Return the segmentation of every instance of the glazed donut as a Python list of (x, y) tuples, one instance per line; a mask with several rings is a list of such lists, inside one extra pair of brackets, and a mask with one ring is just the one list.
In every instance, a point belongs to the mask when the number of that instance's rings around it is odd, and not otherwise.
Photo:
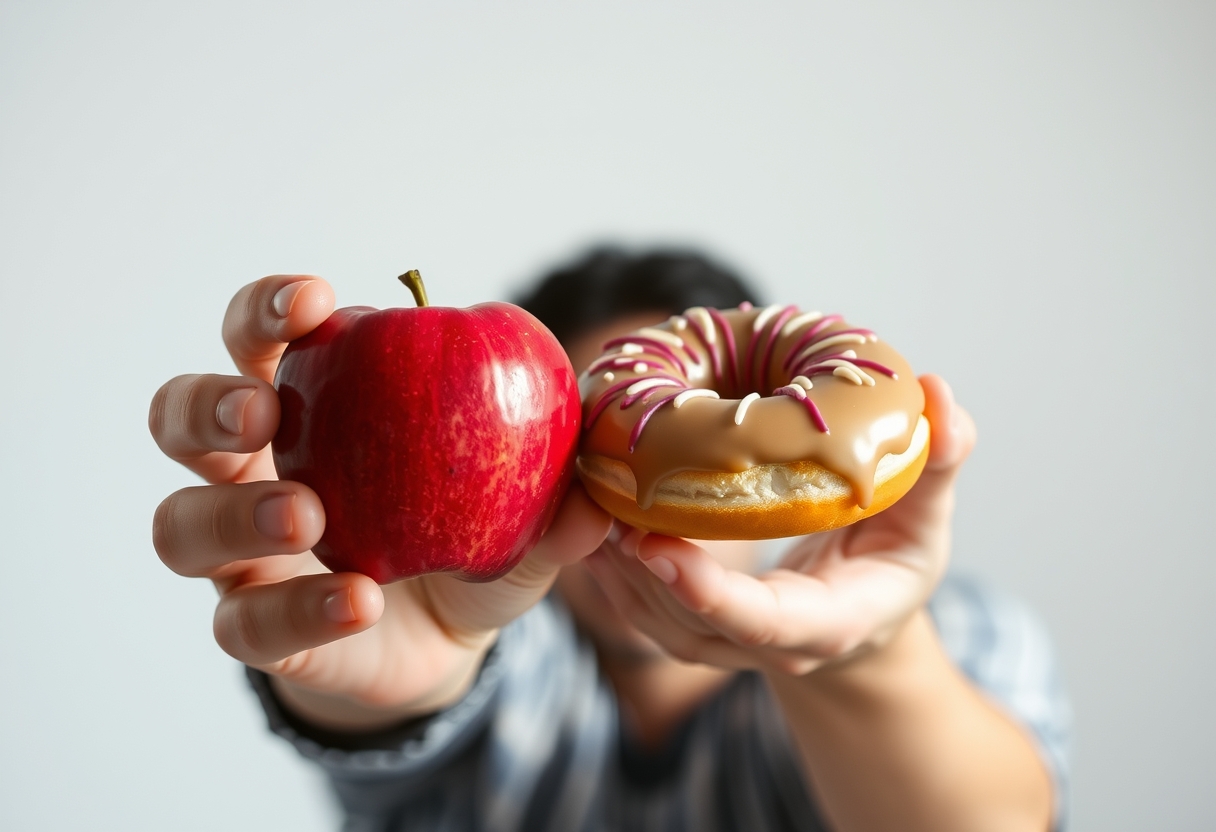
[(800, 535), (841, 527), (886, 509), (911, 488), (928, 459), (929, 435), (921, 386), (904, 359), (869, 330), (851, 326), (840, 317), (779, 305), (756, 308), (746, 303), (731, 311), (696, 307), (663, 322), (608, 341), (579, 379), (585, 419), (576, 468), (589, 494), (612, 515), (639, 529), (695, 539), (762, 539)]

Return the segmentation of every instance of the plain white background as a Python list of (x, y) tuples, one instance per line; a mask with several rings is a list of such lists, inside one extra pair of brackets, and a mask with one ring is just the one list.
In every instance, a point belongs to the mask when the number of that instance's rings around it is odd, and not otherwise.
[(242, 284), (269, 272), (300, 271), (327, 276), (343, 304), (408, 305), (395, 275), (413, 266), (427, 276), (433, 303), (459, 306), (507, 295), (539, 269), (595, 240), (702, 245), (758, 280), (772, 299), (843, 312), (899, 346), (918, 370), (943, 373), (977, 417), (982, 439), (961, 483), (956, 563), (1031, 600), (1054, 630), (1077, 711), (1074, 830), (1216, 829), (1213, 502), (1213, 315), (1216, 305), (1216, 7), (1208, 3), (693, 3), (55, 3), (0, 2), (0, 521), (5, 532), (0, 670), (0, 824), (4, 829), (323, 830), (337, 823), (320, 780), (268, 734), (238, 669), (211, 641), (212, 588), (168, 573), (149, 546), (153, 507), (192, 477), (159, 457), (145, 426), (147, 402), (161, 382), (181, 372), (231, 372), (217, 333), (227, 299)]

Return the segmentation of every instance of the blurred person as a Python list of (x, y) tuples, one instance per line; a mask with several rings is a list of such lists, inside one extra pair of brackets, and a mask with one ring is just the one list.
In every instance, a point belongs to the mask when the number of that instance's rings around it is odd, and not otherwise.
[[(162, 450), (210, 483), (177, 491), (160, 505), (154, 519), (154, 544), (163, 561), (178, 574), (211, 578), (220, 592), (213, 628), (220, 647), (244, 664), (273, 730), (328, 773), (351, 830), (935, 830), (1043, 830), (1062, 827), (1066, 804), (1068, 712), (1045, 631), (1019, 603), (947, 572), (954, 481), (976, 438), (973, 422), (940, 377), (921, 377), (932, 434), (928, 465), (914, 488), (891, 508), (847, 528), (799, 539), (773, 569), (763, 547), (751, 542), (695, 542), (648, 534), (614, 523), (575, 482), (548, 533), (514, 570), (491, 584), (472, 584), (437, 573), (381, 587), (361, 574), (329, 574), (308, 551), (322, 533), (324, 513), (316, 494), (302, 484), (277, 480), (268, 445), (278, 425), (278, 400), (270, 381), (286, 343), (314, 329), (334, 310), (333, 290), (316, 276), (272, 276), (240, 289), (224, 317), (224, 338), (241, 376), (179, 376), (162, 387), (153, 399), (149, 425)], [(517, 300), (556, 334), (580, 372), (608, 339), (699, 305), (723, 308), (759, 300), (738, 276), (696, 252), (601, 249), (558, 269)]]

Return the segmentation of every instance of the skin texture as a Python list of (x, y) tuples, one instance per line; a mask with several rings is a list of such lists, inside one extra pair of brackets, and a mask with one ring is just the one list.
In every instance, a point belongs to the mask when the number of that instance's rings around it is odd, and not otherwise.
[[(162, 450), (210, 483), (171, 494), (155, 512), (153, 538), (159, 557), (178, 574), (210, 578), (221, 594), (213, 622), (217, 641), (232, 657), (269, 672), (285, 705), (322, 727), (370, 731), (447, 705), (464, 693), (499, 628), (539, 601), (555, 579), (597, 647), (603, 669), (616, 688), (624, 722), (643, 742), (660, 743), (738, 668), (755, 668), (767, 677), (806, 762), (809, 785), (836, 830), (1043, 830), (1049, 827), (1051, 792), (1046, 772), (1026, 735), (949, 664), (922, 608), (948, 563), (954, 480), (975, 439), (974, 424), (939, 377), (922, 377), (933, 438), (925, 473), (907, 496), (889, 510), (844, 529), (803, 539), (774, 571), (755, 575), (759, 552), (747, 543), (683, 541), (616, 526), (577, 486), (572, 487), (548, 533), (518, 566), (497, 582), (473, 584), (434, 574), (382, 587), (360, 574), (327, 574), (309, 551), (324, 529), (324, 512), (316, 494), (301, 484), (276, 481), (267, 446), (278, 425), (279, 405), (270, 381), (285, 343), (315, 328), (334, 308), (333, 292), (319, 277), (273, 276), (242, 288), (229, 307), (222, 331), (241, 376), (179, 376), (160, 388), (153, 401), (148, 423)], [(593, 358), (605, 338), (665, 316), (624, 319), (567, 345), (576, 371)]]

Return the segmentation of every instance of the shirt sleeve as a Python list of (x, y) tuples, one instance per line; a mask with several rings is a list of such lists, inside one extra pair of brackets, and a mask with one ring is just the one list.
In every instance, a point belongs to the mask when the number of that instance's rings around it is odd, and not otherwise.
[(591, 805), (598, 795), (606, 752), (616, 731), (614, 711), (596, 672), (594, 654), (580, 646), (564, 609), (546, 600), (503, 629), (470, 690), (459, 702), (439, 713), (374, 735), (346, 736), (324, 732), (292, 716), (278, 702), (265, 675), (251, 669), (248, 675), (267, 715), (271, 730), (325, 770), (345, 813), (347, 832), (419, 829), (470, 832), (542, 828), (534, 819), (544, 817), (547, 829), (576, 830), (592, 815)]
[(1066, 823), (1069, 798), (1069, 758), (1072, 730), (1072, 712), (1047, 628), (1028, 606), (1012, 597), (996, 592), (970, 579), (948, 575), (931, 600), (928, 608), (945, 649), (962, 672), (1029, 732), (1052, 778), (1054, 790), (1054, 829), (1062, 830)]
[(427, 810), (427, 791), (434, 793), (434, 781), (440, 772), (455, 772), (468, 767), (469, 752), (477, 746), (494, 709), (503, 680), (503, 640), (511, 637), (505, 633), (488, 653), (470, 690), (456, 703), (441, 712), (372, 734), (339, 734), (314, 727), (287, 712), (275, 695), (265, 674), (247, 667), (248, 678), (265, 712), (271, 731), (291, 743), (302, 756), (316, 763), (326, 772), (346, 816), (345, 830), (377, 830), (393, 828), (402, 806), (414, 803), (421, 814)]

